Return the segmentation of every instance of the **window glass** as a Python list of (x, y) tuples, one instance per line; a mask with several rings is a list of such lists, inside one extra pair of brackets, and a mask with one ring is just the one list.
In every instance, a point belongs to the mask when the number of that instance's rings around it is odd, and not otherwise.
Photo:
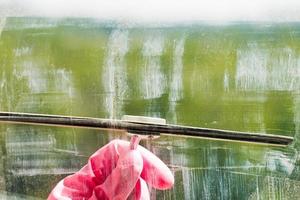
[[(24, 17), (1, 19), (0, 34), (0, 111), (6, 111), (119, 119), (126, 114), (166, 118), (168, 123), (194, 126), (290, 136), (294, 137), (294, 143), (286, 147), (276, 147), (255, 144), (194, 138), (165, 136), (149, 141), (142, 141), (141, 144), (153, 152), (167, 164), (175, 175), (175, 185), (171, 190), (161, 191), (150, 189), (151, 199), (295, 199), (300, 195), (299, 133), (300, 129), (300, 76), (299, 25), (294, 23), (270, 24), (237, 23), (222, 25), (199, 24), (195, 25), (180, 25), (156, 27), (132, 26), (89, 19), (63, 19)], [(23, 199), (46, 198), (49, 193), (59, 180), (81, 168), (86, 163), (89, 156), (108, 142), (116, 138), (129, 140), (128, 136), (115, 130), (104, 131), (62, 127), (39, 126), (1, 123), (0, 128), (0, 198)]]

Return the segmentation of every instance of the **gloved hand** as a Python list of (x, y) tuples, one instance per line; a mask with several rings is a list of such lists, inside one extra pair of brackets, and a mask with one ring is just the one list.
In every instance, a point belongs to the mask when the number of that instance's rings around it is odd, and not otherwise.
[(133, 136), (131, 143), (121, 140), (114, 140), (109, 143), (97, 151), (89, 158), (88, 163), (81, 170), (74, 174), (67, 177), (59, 182), (49, 195), (48, 200), (66, 199), (79, 200), (85, 199), (94, 200), (107, 200), (124, 200), (129, 199), (142, 200), (150, 199), (147, 183), (153, 187), (162, 190), (171, 188), (174, 183), (174, 178), (168, 167), (157, 157), (152, 153), (143, 147), (138, 145), (139, 139)]

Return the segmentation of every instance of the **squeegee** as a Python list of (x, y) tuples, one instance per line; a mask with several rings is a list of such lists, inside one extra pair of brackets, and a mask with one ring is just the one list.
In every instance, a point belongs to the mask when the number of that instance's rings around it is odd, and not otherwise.
[(147, 136), (171, 135), (184, 136), (199, 137), (211, 139), (229, 140), (233, 141), (257, 143), (273, 145), (288, 145), (293, 141), (293, 137), (269, 134), (265, 134), (235, 131), (216, 129), (187, 126), (167, 124), (165, 119), (140, 116), (134, 116), (126, 115), (121, 118), (123, 119), (108, 119), (84, 117), (55, 115), (39, 114), (28, 113), (8, 112), (0, 112), (0, 122), (12, 123), (31, 124), (53, 126), (66, 126), (99, 129), (111, 129), (123, 131), (130, 133)]

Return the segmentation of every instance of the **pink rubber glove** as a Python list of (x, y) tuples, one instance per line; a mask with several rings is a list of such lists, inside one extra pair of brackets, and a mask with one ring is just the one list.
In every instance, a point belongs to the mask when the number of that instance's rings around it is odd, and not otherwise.
[(65, 199), (80, 200), (84, 199), (97, 200), (97, 199), (122, 200), (129, 199), (142, 200), (150, 199), (147, 183), (153, 187), (162, 190), (171, 188), (174, 183), (174, 178), (168, 167), (158, 158), (152, 153), (138, 144), (139, 140), (133, 137), (131, 143), (121, 140), (114, 140), (109, 143), (97, 151), (89, 158), (88, 163), (81, 170), (74, 174), (67, 177), (59, 182), (49, 195), (48, 200)]

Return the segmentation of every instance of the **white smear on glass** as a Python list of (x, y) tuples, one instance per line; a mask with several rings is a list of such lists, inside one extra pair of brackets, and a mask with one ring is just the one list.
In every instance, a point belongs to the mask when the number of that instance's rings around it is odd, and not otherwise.
[[(184, 196), (185, 198), (183, 199), (196, 199), (195, 196), (194, 187), (193, 187), (195, 179), (194, 174), (193, 175), (194, 170), (190, 170), (185, 168), (182, 168), (182, 176), (183, 182)], [(205, 188), (204, 189), (205, 191)]]
[(63, 69), (57, 69), (53, 71), (53, 74), (55, 78), (53, 82), (54, 86), (54, 91), (65, 94), (70, 97), (73, 97), (75, 89), (74, 90), (72, 75), (71, 71), (70, 71)]
[(48, 91), (47, 86), (47, 77), (45, 76), (45, 72), (43, 72), (42, 68), (39, 67), (38, 64), (32, 61), (23, 61), (23, 62), (14, 66), (14, 72), (16, 76), (16, 77), (23, 78), (27, 79), (29, 88), (31, 93), (39, 93), (46, 92)]
[(230, 87), (229, 83), (230, 79), (228, 71), (226, 70), (224, 74), (223, 83), (224, 91), (228, 92), (229, 90), (229, 85)]
[[(300, 95), (294, 97), (294, 117), (295, 131), (295, 135), (294, 137), (296, 141), (296, 144), (299, 144), (300, 140)], [(298, 155), (300, 156), (300, 154)], [(300, 157), (298, 158), (300, 159)]]
[(13, 50), (15, 57), (17, 57), (29, 55), (32, 53), (32, 48), (28, 47), (22, 47), (20, 48), (16, 48)]
[(165, 76), (161, 70), (160, 56), (162, 55), (164, 47), (164, 38), (160, 35), (151, 35), (145, 42), (142, 50), (145, 62), (144, 65), (145, 65), (142, 70), (142, 78), (141, 89), (143, 96), (143, 98), (147, 99), (158, 98), (165, 92), (166, 80)]
[[(65, 94), (70, 97), (72, 97), (74, 92), (73, 80), (72, 79), (71, 72), (67, 70), (63, 69), (57, 69), (47, 70), (38, 64), (31, 60), (25, 60), (20, 63), (14, 64), (14, 75), (20, 79), (24, 78), (27, 80), (29, 89), (32, 94), (47, 93), (51, 92), (49, 93)], [(49, 81), (49, 77), (51, 77), (51, 81)], [(20, 52), (16, 53), (19, 54)], [(14, 51), (17, 52), (17, 50)]]
[(182, 75), (183, 67), (182, 56), (183, 58), (185, 39), (183, 38), (179, 39), (181, 40), (175, 41), (175, 45), (173, 59), (173, 66), (171, 80), (169, 97), (169, 101), (177, 101), (181, 99), (182, 97), (182, 92), (183, 88), (182, 81)]
[(105, 107), (109, 118), (114, 118), (122, 116), (122, 107), (123, 101), (125, 97), (127, 89), (127, 78), (126, 67), (125, 56), (128, 50), (128, 31), (124, 30), (114, 30), (111, 34), (108, 41), (106, 62), (104, 67), (103, 78), (104, 89), (106, 94), (105, 101)]
[(270, 68), (268, 76), (268, 85), (271, 87), (268, 89), (276, 90), (299, 91), (300, 89), (300, 58), (293, 49), (287, 48), (282, 48), (284, 49), (279, 49), (275, 52), (275, 56), (269, 58), (270, 66)]
[(241, 49), (237, 51), (237, 61), (236, 78), (235, 76), (236, 82), (236, 88), (242, 90), (262, 90), (266, 88), (267, 80), (267, 60), (269, 56), (267, 51), (263, 49), (259, 48), (257, 44), (249, 44), (245, 49)]
[(169, 84), (170, 88), (169, 95), (169, 110), (171, 113), (172, 123), (177, 123), (177, 119), (176, 110), (177, 101), (181, 100), (183, 97), (183, 82), (182, 78), (183, 74), (183, 62), (182, 60), (184, 52), (185, 38), (181, 38), (181, 39), (175, 41), (175, 44), (173, 58), (173, 65), (171, 77), (171, 83)]
[(293, 170), (295, 167), (294, 158), (291, 158), (285, 155), (280, 152), (273, 151), (271, 152), (270, 152), (265, 155), (266, 165), (267, 168), (272, 171), (278, 171), (280, 170), (286, 172), (289, 176), (293, 171)]
[(6, 18), (4, 17), (1, 18), (0, 16), (0, 38), (4, 27), (6, 23)]
[(292, 49), (288, 48), (268, 49), (261, 47), (256, 44), (251, 44), (244, 48), (238, 50), (237, 55), (237, 65), (235, 81), (237, 89), (245, 91), (261, 91), (266, 90), (289, 91), (300, 91), (300, 58)]

